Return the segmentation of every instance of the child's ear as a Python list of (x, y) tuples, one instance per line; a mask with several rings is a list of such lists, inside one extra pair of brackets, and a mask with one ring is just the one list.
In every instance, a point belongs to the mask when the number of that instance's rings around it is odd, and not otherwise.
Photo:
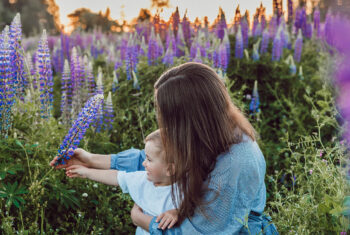
[(169, 164), (169, 166), (166, 172), (166, 176), (170, 177), (175, 170), (175, 166), (174, 163), (170, 163), (172, 164)]

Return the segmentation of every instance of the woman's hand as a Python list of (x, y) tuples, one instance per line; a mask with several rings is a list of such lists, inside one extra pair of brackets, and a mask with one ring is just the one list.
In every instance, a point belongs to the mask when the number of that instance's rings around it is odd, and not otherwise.
[(66, 164), (60, 165), (62, 164), (55, 166), (59, 156), (56, 156), (50, 163), (51, 166), (57, 168), (55, 169), (59, 169), (66, 168), (73, 165), (78, 165), (88, 167), (92, 166), (91, 165), (91, 158), (92, 154), (88, 152), (83, 149), (79, 148), (78, 148), (74, 150), (74, 153), (71, 158), (72, 159), (66, 160)]
[(71, 178), (79, 177), (80, 178), (88, 178), (88, 174), (90, 169), (86, 167), (79, 165), (73, 165), (66, 168), (66, 175)]
[(156, 220), (157, 224), (159, 222), (158, 228), (161, 228), (162, 230), (166, 229), (170, 229), (171, 228), (177, 223), (178, 219), (178, 213), (176, 209), (171, 209), (173, 210), (169, 210), (159, 215)]

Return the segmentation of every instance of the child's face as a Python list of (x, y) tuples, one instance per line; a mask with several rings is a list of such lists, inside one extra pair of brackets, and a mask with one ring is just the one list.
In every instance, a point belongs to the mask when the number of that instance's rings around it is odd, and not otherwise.
[(169, 176), (167, 168), (167, 166), (164, 161), (162, 156), (161, 156), (159, 148), (152, 142), (154, 141), (150, 141), (146, 142), (145, 147), (146, 158), (142, 164), (147, 172), (147, 176), (148, 180), (153, 182), (156, 185), (168, 185), (169, 183)]

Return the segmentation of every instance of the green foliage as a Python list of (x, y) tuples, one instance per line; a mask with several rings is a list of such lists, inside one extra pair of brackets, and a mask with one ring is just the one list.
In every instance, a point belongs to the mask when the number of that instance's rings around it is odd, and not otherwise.
[[(333, 59), (326, 53), (319, 52), (316, 44), (309, 41), (305, 43), (301, 62), (298, 67), (302, 66), (304, 76), (290, 75), (288, 66), (284, 61), (272, 63), (270, 54), (261, 55), (261, 59), (255, 62), (246, 57), (237, 61), (232, 54), (225, 82), (230, 95), (235, 104), (247, 115), (260, 135), (259, 142), (267, 163), (267, 209), (281, 234), (331, 234), (346, 230), (349, 223), (345, 209), (349, 208), (350, 200), (346, 196), (350, 191), (344, 176), (343, 167), (347, 152), (344, 146), (340, 144), (340, 117), (335, 107), (334, 92), (329, 81), (329, 64)], [(13, 128), (8, 139), (0, 141), (0, 230), (7, 234), (21, 233), (26, 234), (42, 233), (53, 234), (128, 234), (133, 233), (135, 228), (130, 219), (130, 211), (133, 204), (129, 196), (123, 194), (116, 188), (81, 179), (70, 179), (65, 176), (64, 171), (52, 170), (48, 164), (55, 154), (68, 129), (60, 124), (60, 77), (56, 75), (54, 91), (55, 103), (53, 109), (54, 118), (47, 120), (40, 120), (39, 113), (38, 94), (34, 92), (32, 102), (23, 103), (19, 100), (14, 108), (13, 121)], [(157, 128), (156, 114), (154, 109), (153, 84), (167, 68), (164, 64), (149, 66), (146, 57), (140, 59), (137, 75), (141, 90), (133, 89), (133, 81), (127, 81), (124, 69), (118, 69), (119, 87), (112, 97), (116, 115), (112, 132), (96, 133), (93, 127), (88, 130), (80, 146), (85, 149), (94, 153), (109, 154), (132, 148), (143, 148), (143, 141), (146, 135)], [(102, 54), (94, 62), (94, 71), (101, 65), (104, 75), (105, 96), (112, 88), (112, 79), (113, 65), (107, 63)], [(256, 79), (258, 83), (261, 113), (252, 116), (249, 111), (250, 100), (246, 96), (251, 94)], [(187, 61), (186, 57), (176, 58), (174, 66)], [(285, 50), (284, 59), (292, 52)], [(232, 48), (234, 48), (234, 38), (230, 38)], [(7, 200), (12, 200), (13, 206), (9, 206)]]

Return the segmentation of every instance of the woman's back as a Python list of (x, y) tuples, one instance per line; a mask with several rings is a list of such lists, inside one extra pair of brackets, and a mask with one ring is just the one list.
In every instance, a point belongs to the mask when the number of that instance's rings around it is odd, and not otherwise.
[[(230, 151), (219, 156), (215, 167), (210, 175), (211, 179), (209, 185), (210, 191), (206, 193), (204, 199), (209, 204), (201, 208), (197, 208), (194, 215), (190, 220), (186, 219), (180, 228), (185, 235), (191, 232), (205, 234), (210, 234), (215, 232), (215, 234), (237, 234), (244, 231), (243, 226), (244, 221), (252, 211), (259, 214), (263, 212), (266, 200), (266, 190), (264, 181), (266, 165), (263, 155), (259, 147), (255, 141), (251, 141), (249, 137), (245, 137), (241, 143), (231, 146)], [(262, 228), (261, 223), (251, 222), (249, 224), (251, 234), (255, 234), (255, 231), (260, 232)]]

